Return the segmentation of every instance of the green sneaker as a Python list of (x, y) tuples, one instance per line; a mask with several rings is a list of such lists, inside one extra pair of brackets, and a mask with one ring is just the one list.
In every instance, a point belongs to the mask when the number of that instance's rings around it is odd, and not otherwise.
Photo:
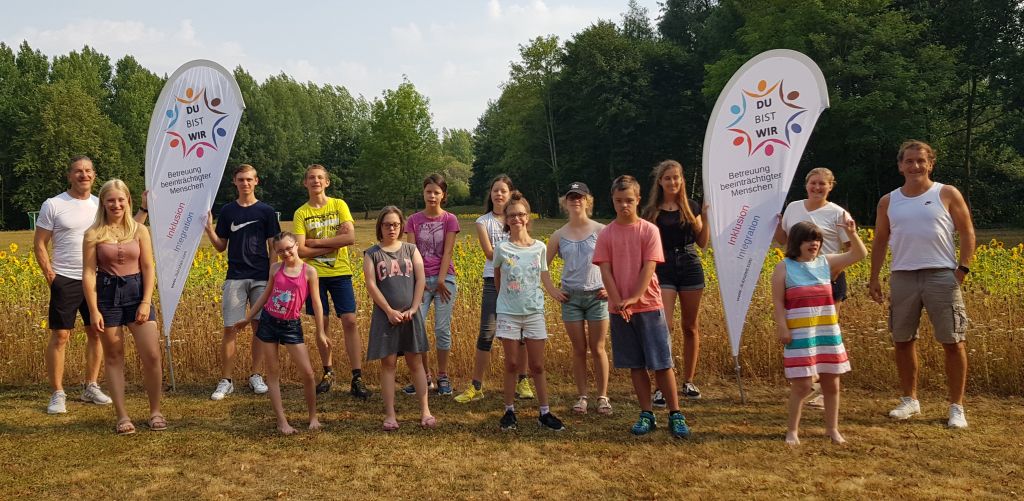
[(676, 438), (684, 439), (690, 437), (690, 430), (686, 423), (684, 415), (680, 412), (674, 412), (669, 415), (669, 422), (671, 434)]
[(530, 383), (530, 378), (525, 378), (518, 381), (516, 385), (515, 394), (516, 398), (521, 399), (532, 399), (536, 398), (535, 393)]
[(478, 390), (471, 384), (465, 391), (454, 398), (455, 401), (459, 403), (467, 403), (478, 400), (482, 399), (484, 396), (484, 392), (482, 391), (482, 387)]
[(649, 411), (642, 411), (637, 422), (632, 426), (631, 431), (634, 435), (644, 435), (657, 428), (655, 415)]

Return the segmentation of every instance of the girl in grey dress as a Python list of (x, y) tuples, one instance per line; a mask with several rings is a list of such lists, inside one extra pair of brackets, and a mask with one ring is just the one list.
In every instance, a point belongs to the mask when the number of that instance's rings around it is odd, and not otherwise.
[(365, 251), (363, 263), (366, 288), (374, 303), (367, 354), (369, 360), (382, 360), (381, 382), (385, 408), (384, 431), (393, 431), (399, 428), (394, 407), (396, 365), (399, 352), (404, 354), (421, 408), (421, 427), (436, 427), (436, 421), (429, 411), (425, 372), (420, 355), (429, 349), (424, 322), (420, 309), (425, 283), (423, 260), (415, 245), (400, 241), (404, 228), (404, 218), (401, 210), (392, 205), (381, 210), (376, 223), (376, 235), (379, 242)]

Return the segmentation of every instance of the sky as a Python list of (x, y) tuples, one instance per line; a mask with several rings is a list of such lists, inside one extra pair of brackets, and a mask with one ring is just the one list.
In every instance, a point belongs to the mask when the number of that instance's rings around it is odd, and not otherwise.
[[(518, 59), (518, 46), (538, 36), (553, 34), (564, 40), (601, 19), (619, 22), (629, 0), (461, 0), (401, 1), (397, 0), (280, 2), (252, 1), (195, 2), (190, 0), (170, 2), (90, 1), (19, 2), (5, 5), (0, 20), (0, 41), (15, 48), (24, 40), (51, 58), (88, 45), (110, 57), (112, 63), (130, 53), (145, 67), (163, 76), (191, 59), (211, 59), (230, 69), (240, 65), (258, 80), (283, 72), (301, 82), (342, 85), (353, 94), (371, 99), (400, 84), (404, 75), (430, 100), (435, 128), (474, 128), (488, 101), (499, 97), (501, 83), (507, 79), (509, 62)], [(638, 0), (654, 20), (659, 14), (658, 0)]]

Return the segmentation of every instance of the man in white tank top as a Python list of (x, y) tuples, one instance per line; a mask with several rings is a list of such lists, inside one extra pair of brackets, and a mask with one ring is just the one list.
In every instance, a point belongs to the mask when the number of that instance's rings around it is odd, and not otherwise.
[[(899, 405), (888, 414), (891, 418), (903, 420), (921, 412), (916, 393), (918, 366), (916, 343), (922, 307), (928, 311), (936, 338), (944, 347), (949, 405), (948, 428), (967, 428), (963, 404), (967, 367), (965, 344), (967, 319), (960, 286), (967, 274), (975, 248), (975, 235), (969, 209), (962, 195), (955, 187), (935, 182), (930, 178), (936, 155), (928, 144), (914, 140), (903, 143), (897, 156), (899, 172), (906, 178), (903, 186), (882, 197), (879, 201), (871, 260), (870, 296), (880, 304), (884, 299), (879, 279), (880, 271), (886, 259), (887, 247), (892, 249), (890, 288), (889, 325), (895, 346), (895, 358), (902, 394)], [(960, 236), (959, 261), (955, 253), (954, 232)]]

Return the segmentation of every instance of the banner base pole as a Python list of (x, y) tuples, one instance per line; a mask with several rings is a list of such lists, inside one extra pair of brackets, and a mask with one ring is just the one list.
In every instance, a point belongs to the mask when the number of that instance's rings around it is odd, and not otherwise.
[(170, 385), (170, 391), (176, 391), (175, 376), (173, 358), (171, 346), (171, 338), (168, 334), (165, 337), (166, 342), (165, 343), (168, 362)]
[(740, 394), (740, 400), (741, 404), (746, 404), (745, 394), (742, 382), (741, 367), (739, 361), (738, 355), (733, 357), (734, 358), (735, 370), (736, 378)]

